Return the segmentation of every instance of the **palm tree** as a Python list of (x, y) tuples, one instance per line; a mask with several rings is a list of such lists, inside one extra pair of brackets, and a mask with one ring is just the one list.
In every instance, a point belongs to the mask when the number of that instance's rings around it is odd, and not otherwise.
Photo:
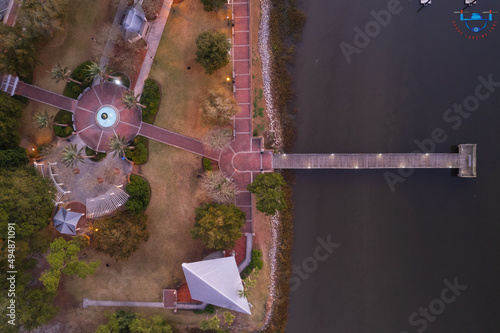
[(109, 139), (108, 144), (109, 148), (113, 154), (113, 157), (117, 155), (119, 155), (119, 157), (121, 157), (125, 156), (125, 150), (128, 149), (132, 149), (135, 147), (130, 147), (129, 143), (127, 142), (125, 137), (121, 137), (120, 135), (113, 135), (113, 137)]
[(131, 108), (139, 106), (143, 108), (146, 108), (146, 106), (139, 103), (139, 95), (136, 96), (134, 91), (132, 90), (125, 90), (122, 96), (122, 101), (126, 106), (127, 109), (131, 109)]
[(85, 157), (83, 154), (83, 148), (78, 149), (77, 145), (75, 144), (71, 144), (65, 147), (64, 147), (61, 153), (62, 155), (62, 162), (68, 167), (76, 167), (81, 161), (83, 164)]
[(242, 298), (248, 299), (248, 298), (251, 294), (250, 292), (244, 289), (242, 290), (238, 290), (238, 295), (241, 299)]
[(56, 64), (58, 65), (53, 66), (53, 67), (50, 72), (51, 74), (52, 79), (56, 80), (56, 83), (59, 83), (60, 79), (66, 82), (69, 81), (82, 85), (82, 83), (71, 78), (70, 76), (71, 72), (67, 67), (63, 68), (61, 67), (59, 63)]
[(108, 70), (107, 65), (101, 66), (97, 61), (91, 61), (91, 63), (87, 66), (86, 70), (87, 74), (86, 76), (88, 81), (93, 81), (97, 79), (99, 79), (99, 80), (101, 84), (103, 83), (105, 79), (112, 78), (116, 78), (109, 75), (109, 71)]
[(43, 113), (41, 112), (36, 113), (33, 118), (35, 123), (38, 127), (40, 129), (51, 127), (53, 125), (55, 125), (63, 127), (67, 127), (70, 125), (66, 124), (63, 124), (54, 122), (54, 116), (49, 116), (46, 110)]

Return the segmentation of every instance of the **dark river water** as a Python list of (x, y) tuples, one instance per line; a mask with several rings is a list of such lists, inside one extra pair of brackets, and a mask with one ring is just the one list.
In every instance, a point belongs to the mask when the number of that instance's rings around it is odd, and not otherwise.
[[(432, 0), (432, 4), (417, 14), (418, 1), (393, 0), (298, 0), (308, 19), (299, 47), (294, 72), (298, 112), (296, 120), (299, 135), (294, 148), (295, 153), (324, 153), (411, 152), (417, 149), (440, 152), (450, 152), (451, 147), (463, 143), (476, 143), (478, 155), (477, 179), (464, 179), (452, 176), (450, 170), (418, 170), (408, 176), (405, 171), (367, 170), (297, 170), (294, 192), (295, 210), (295, 240), (293, 258), (296, 272), (293, 276), (287, 332), (336, 332), (399, 333), (403, 332), (476, 333), (500, 332), (500, 40), (500, 25), (490, 32), (493, 21), (482, 32), (472, 33), (453, 11), (464, 8), (464, 0)], [(385, 27), (370, 23), (370, 42), (359, 37), (355, 44), (355, 26), (364, 30), (367, 23), (375, 19), (371, 12), (389, 8), (394, 14), (379, 17)], [(500, 11), (500, 1), (479, 0), (470, 12)], [(341, 42), (350, 58), (350, 64), (340, 48)], [(500, 21), (500, 14), (494, 13), (492, 19)], [(441, 132), (434, 140), (432, 132)]]

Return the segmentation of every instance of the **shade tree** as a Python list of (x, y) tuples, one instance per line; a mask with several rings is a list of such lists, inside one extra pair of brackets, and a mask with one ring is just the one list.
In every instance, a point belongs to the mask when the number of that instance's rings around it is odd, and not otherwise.
[(234, 205), (222, 205), (210, 203), (198, 207), (195, 212), (195, 224), (191, 232), (193, 239), (202, 241), (206, 248), (214, 250), (223, 250), (233, 248), (237, 239), (239, 239), (242, 235), (241, 229), (244, 225), (246, 220), (246, 214)]
[(230, 56), (229, 52), (231, 48), (231, 43), (225, 34), (221, 32), (204, 32), (197, 37), (196, 42), (197, 51), (196, 52), (196, 62), (200, 63), (205, 70), (207, 74), (212, 74), (217, 70), (229, 64)]
[(257, 209), (267, 215), (273, 215), (280, 211), (283, 211), (287, 206), (284, 197), (283, 187), (287, 184), (281, 175), (277, 173), (264, 173), (258, 175), (253, 182), (247, 186), (248, 191), (255, 195), (257, 201), (256, 206)]

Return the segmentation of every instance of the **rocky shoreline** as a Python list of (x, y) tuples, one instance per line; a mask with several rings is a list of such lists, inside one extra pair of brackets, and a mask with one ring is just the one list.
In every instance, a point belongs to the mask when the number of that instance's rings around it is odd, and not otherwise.
[[(279, 149), (282, 149), (282, 136), (281, 127), (273, 102), (271, 72), (271, 64), (272, 60), (269, 42), (270, 30), (269, 26), (271, 6), (271, 0), (261, 0), (261, 17), (258, 35), (259, 33), (258, 47), (261, 61), (263, 85), (263, 91), (266, 103), (267, 114), (269, 121), (270, 131), (273, 135), (273, 146)], [(261, 330), (266, 329), (273, 315), (274, 303), (276, 292), (277, 258), (279, 233), (278, 232), (280, 220), (279, 213), (271, 217), (271, 234), (272, 244), (269, 252), (270, 274), (269, 296), (267, 305), (268, 309)]]

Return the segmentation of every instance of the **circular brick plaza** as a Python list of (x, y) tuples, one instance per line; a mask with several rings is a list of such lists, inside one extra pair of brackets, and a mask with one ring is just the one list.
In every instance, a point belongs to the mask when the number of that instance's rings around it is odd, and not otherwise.
[(86, 145), (94, 150), (101, 152), (105, 152), (108, 148), (108, 141), (115, 135), (131, 140), (137, 135), (141, 126), (141, 111), (139, 107), (127, 109), (122, 101), (122, 94), (126, 91), (127, 87), (110, 82), (104, 82), (102, 85), (98, 84), (91, 87), (83, 93), (81, 97), (77, 102), (74, 113), (74, 124), (75, 130)]

